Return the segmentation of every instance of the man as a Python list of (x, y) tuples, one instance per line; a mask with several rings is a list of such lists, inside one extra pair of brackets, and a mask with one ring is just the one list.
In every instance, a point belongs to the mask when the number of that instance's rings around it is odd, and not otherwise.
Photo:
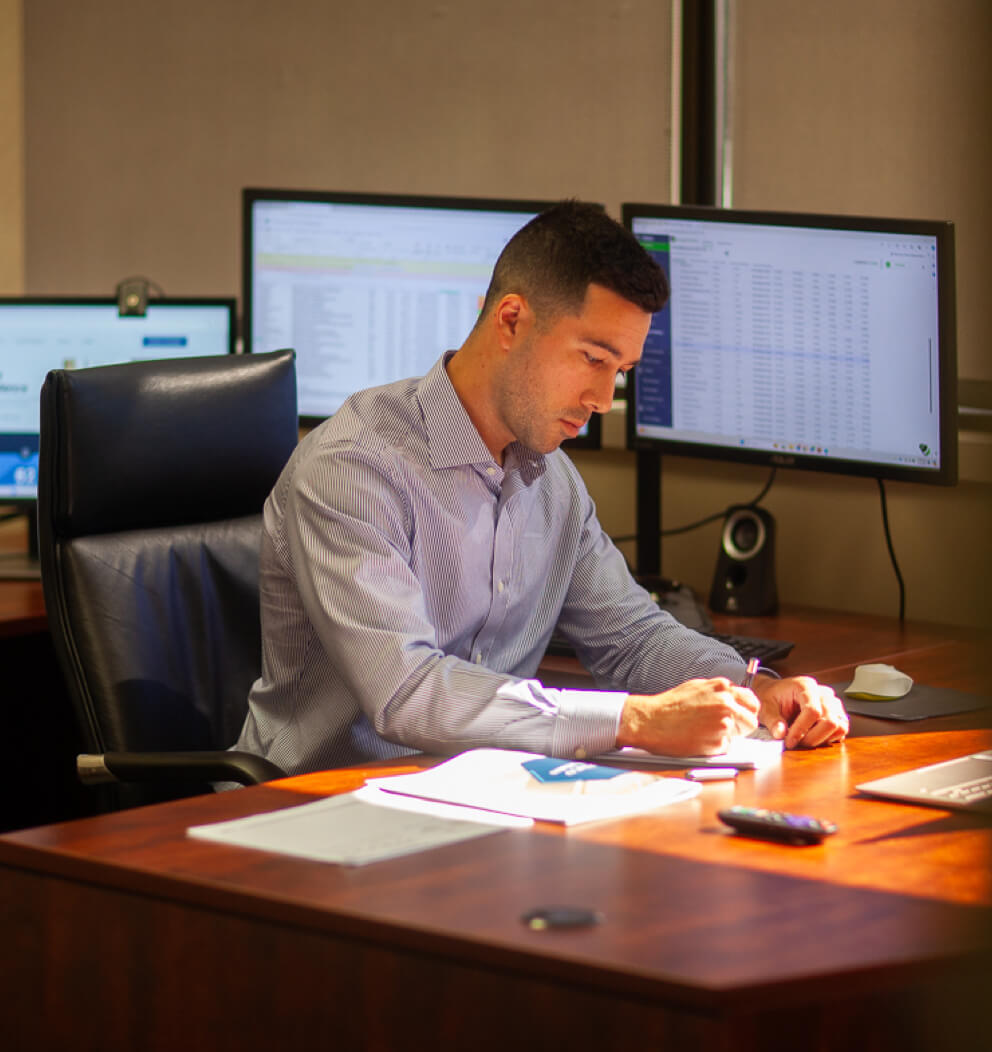
[[(360, 392), (301, 442), (266, 503), (261, 565), (263, 672), (250, 693), (248, 717), (236, 747), (265, 755), (291, 773), (423, 751), (442, 755), (488, 745), (582, 759), (626, 744), (669, 754), (717, 753), (760, 720), (790, 747), (839, 741), (847, 732), (847, 716), (833, 692), (807, 678), (782, 680), (760, 672), (750, 690), (741, 686), (745, 665), (735, 651), (679, 625), (634, 582), (620, 554), (602, 530), (580, 475), (558, 445), (577, 434), (592, 413), (609, 411), (617, 375), (637, 364), (652, 315), (669, 294), (663, 272), (630, 234), (597, 206), (565, 201), (538, 216), (513, 237), (499, 257), (480, 317), (462, 347), (443, 356), (427, 376)], [(600, 690), (557, 690), (534, 678), (555, 625), (571, 640)]]

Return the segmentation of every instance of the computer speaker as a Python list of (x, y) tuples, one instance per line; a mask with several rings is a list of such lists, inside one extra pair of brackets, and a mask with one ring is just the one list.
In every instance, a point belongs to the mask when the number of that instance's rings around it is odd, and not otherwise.
[(729, 508), (724, 523), (710, 597), (710, 608), (717, 612), (753, 616), (775, 613), (778, 605), (774, 548), (775, 523), (771, 514), (759, 507), (740, 505)]

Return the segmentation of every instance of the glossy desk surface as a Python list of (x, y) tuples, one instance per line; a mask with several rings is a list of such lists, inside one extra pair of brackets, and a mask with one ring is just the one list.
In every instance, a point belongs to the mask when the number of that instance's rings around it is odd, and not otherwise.
[[(165, 1006), (182, 998), (204, 1032), (218, 1037), (237, 1014), (230, 998), (267, 991), (243, 1037), (278, 1041), (286, 1026), (335, 1027), (346, 1047), (505, 1047), (508, 1042), (561, 1047), (566, 1038), (611, 1047), (795, 1048), (799, 1029), (820, 1036), (807, 1047), (832, 1047), (832, 1034), (846, 1047), (905, 1047), (955, 1017), (989, 978), (992, 822), (974, 815), (876, 801), (855, 792), (857, 782), (992, 746), (992, 712), (986, 709), (907, 725), (854, 716), (851, 739), (833, 748), (787, 753), (779, 766), (705, 786), (697, 799), (627, 819), (564, 829), (541, 825), (360, 868), (339, 867), (187, 839), (187, 826), (278, 808), (361, 785), (369, 768), (318, 773), (242, 790), (0, 836), (0, 979), (30, 1020), (64, 996), (75, 1022), (82, 1010), (101, 1034), (92, 1047), (123, 1048), (136, 1037), (127, 1013), (141, 1010), (161, 1027), (142, 1047), (164, 1048), (175, 1035)], [(812, 671), (828, 682), (847, 682), (855, 663), (888, 659), (920, 682), (990, 695), (983, 674), (988, 642), (977, 633), (873, 618), (792, 611), (745, 632), (798, 640), (782, 671)], [(837, 821), (840, 831), (821, 846), (799, 848), (737, 838), (716, 820), (715, 810), (734, 802), (809, 813)], [(519, 921), (526, 909), (551, 902), (592, 906), (604, 915), (602, 924), (578, 932), (533, 932)], [(44, 1038), (86, 1047), (86, 1030), (50, 1021)], [(205, 1000), (190, 992), (205, 982), (213, 993)], [(16, 1039), (38, 1038), (24, 1021)], [(112, 996), (96, 977), (113, 973)], [(385, 768), (410, 771), (428, 759)], [(565, 662), (553, 663), (564, 677), (575, 673)]]

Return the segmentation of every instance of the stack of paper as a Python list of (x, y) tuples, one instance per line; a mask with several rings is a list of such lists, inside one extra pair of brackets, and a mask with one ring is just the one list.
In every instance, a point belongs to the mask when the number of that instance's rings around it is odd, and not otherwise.
[(400, 794), (558, 823), (572, 824), (620, 817), (692, 798), (702, 790), (699, 783), (574, 761), (553, 759), (536, 754), (496, 749), (480, 749), (467, 752), (433, 768), (412, 774), (372, 780), (368, 783), (388, 794)]
[(702, 786), (685, 780), (514, 751), (483, 749), (466, 752), (432, 768), (413, 774), (374, 779), (358, 791), (247, 818), (188, 828), (189, 837), (346, 865), (360, 865), (486, 835), (510, 828), (530, 827), (535, 819), (567, 824), (614, 818), (659, 807), (695, 796)]
[(332, 863), (358, 866), (515, 828), (532, 826), (529, 819), (411, 800), (405, 801), (366, 787), (355, 792), (240, 819), (187, 828), (190, 837)]

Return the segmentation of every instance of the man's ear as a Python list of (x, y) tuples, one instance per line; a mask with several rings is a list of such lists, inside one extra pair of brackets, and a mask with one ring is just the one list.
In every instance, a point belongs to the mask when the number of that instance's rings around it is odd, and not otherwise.
[(494, 323), (501, 346), (507, 351), (520, 339), (532, 323), (533, 315), (524, 297), (516, 293), (508, 293), (499, 300), (494, 311)]

